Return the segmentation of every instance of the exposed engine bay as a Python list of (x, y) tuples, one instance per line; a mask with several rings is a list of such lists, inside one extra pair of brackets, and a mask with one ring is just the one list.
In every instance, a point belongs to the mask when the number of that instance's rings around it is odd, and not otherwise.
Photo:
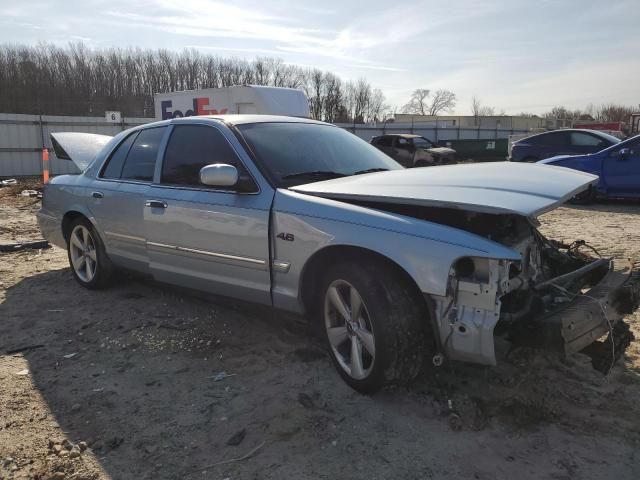
[(447, 225), (479, 235), (511, 248), (521, 254), (521, 262), (473, 257), (459, 258), (452, 267), (446, 297), (435, 297), (435, 326), (439, 334), (441, 352), (450, 358), (495, 365), (494, 335), (503, 335), (512, 343), (553, 350), (566, 355), (581, 351), (594, 354), (601, 353), (594, 342), (604, 335), (609, 335), (603, 347), (609, 360), (594, 359), (594, 367), (606, 372), (632, 340), (632, 335), (620, 320), (637, 309), (640, 298), (640, 282), (629, 261), (621, 259), (603, 258), (595, 248), (580, 239), (569, 244), (545, 238), (538, 230), (537, 220), (514, 214), (500, 215), (465, 211), (460, 209), (391, 204), (359, 203), (364, 206)]

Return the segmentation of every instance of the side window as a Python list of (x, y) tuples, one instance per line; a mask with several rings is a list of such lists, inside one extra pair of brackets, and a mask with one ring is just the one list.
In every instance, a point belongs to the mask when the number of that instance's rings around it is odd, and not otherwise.
[[(202, 125), (180, 125), (174, 127), (166, 149), (162, 168), (161, 183), (166, 184), (205, 187), (199, 180), (200, 169), (206, 165), (220, 163), (229, 164), (237, 167), (240, 180), (246, 180), (250, 178), (233, 149), (223, 135), (216, 128)], [(232, 186), (231, 190), (236, 190)]]
[(556, 146), (567, 145), (569, 142), (566, 132), (554, 132), (548, 134), (537, 137), (538, 142), (534, 145), (549, 146)]
[(119, 179), (121, 175), (123, 165), (130, 149), (139, 132), (135, 132), (130, 135), (122, 142), (120, 144), (111, 155), (102, 171), (101, 177), (108, 179)]
[(397, 137), (396, 142), (396, 147), (400, 149), (404, 149), (406, 150), (410, 149), (411, 143), (410, 145), (410, 141), (405, 138), (401, 137)]
[(130, 149), (126, 159), (122, 170), (121, 179), (125, 179), (145, 181), (152, 181), (160, 142), (161, 142), (166, 127), (158, 127), (141, 130)]
[(603, 144), (603, 140), (595, 136), (586, 133), (576, 132), (571, 132), (571, 144), (574, 146), (582, 146), (595, 147)]
[(392, 145), (392, 137), (384, 136), (386, 137), (379, 137), (376, 142), (375, 144), (379, 146), (387, 147), (391, 147)]

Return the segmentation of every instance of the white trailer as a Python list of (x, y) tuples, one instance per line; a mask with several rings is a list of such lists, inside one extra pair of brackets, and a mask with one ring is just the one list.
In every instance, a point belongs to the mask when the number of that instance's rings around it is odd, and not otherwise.
[(180, 117), (203, 115), (232, 114), (258, 114), (283, 115), (308, 118), (310, 116), (308, 100), (303, 91), (291, 88), (269, 87), (248, 85), (250, 86), (238, 86), (155, 94), (155, 119), (163, 120)]

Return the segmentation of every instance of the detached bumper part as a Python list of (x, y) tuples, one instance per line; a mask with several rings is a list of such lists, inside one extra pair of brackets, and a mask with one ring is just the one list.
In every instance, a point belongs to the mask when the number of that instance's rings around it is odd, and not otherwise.
[(629, 261), (615, 260), (613, 266), (600, 282), (583, 295), (578, 296), (561, 307), (540, 317), (530, 324), (525, 331), (520, 331), (514, 339), (518, 343), (559, 352), (568, 355), (579, 352), (602, 336), (612, 331), (615, 324), (626, 315), (632, 313), (638, 306), (640, 299), (640, 272), (637, 267), (634, 269)]

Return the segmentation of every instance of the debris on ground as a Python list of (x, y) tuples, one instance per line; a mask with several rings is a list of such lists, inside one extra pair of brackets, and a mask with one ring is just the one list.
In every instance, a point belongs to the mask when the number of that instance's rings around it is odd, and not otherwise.
[(218, 382), (232, 376), (235, 376), (235, 374), (229, 374), (225, 371), (221, 371), (208, 378), (212, 379), (214, 382)]
[(50, 248), (49, 242), (45, 240), (37, 240), (39, 241), (21, 243), (5, 244), (0, 244), (0, 252), (15, 252), (27, 249), (39, 249)]

